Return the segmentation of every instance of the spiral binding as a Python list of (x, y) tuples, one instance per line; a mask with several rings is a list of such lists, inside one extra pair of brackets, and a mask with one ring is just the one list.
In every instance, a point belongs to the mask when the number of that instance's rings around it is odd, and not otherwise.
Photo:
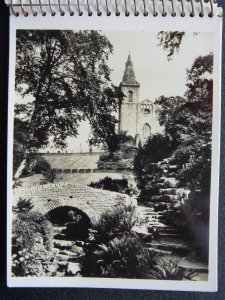
[(59, 0), (9, 0), (5, 2), (10, 8), (11, 14), (17, 17), (21, 14), (26, 17), (30, 14), (37, 16), (40, 12), (42, 16), (46, 16), (48, 10), (53, 17), (57, 14), (65, 16), (67, 12), (71, 16), (80, 16), (84, 15), (84, 11), (89, 17), (95, 14), (99, 16), (103, 15), (110, 16), (114, 13), (114, 15), (119, 16), (125, 15), (127, 17), (133, 15), (137, 17), (142, 15), (146, 17), (151, 16), (155, 17), (158, 16), (173, 16), (171, 17), (179, 16), (183, 17), (188, 16), (192, 17), (196, 16), (203, 17), (207, 15), (209, 17), (217, 16), (221, 17), (222, 13), (215, 14), (215, 10), (217, 7), (217, 0), (132, 0)]

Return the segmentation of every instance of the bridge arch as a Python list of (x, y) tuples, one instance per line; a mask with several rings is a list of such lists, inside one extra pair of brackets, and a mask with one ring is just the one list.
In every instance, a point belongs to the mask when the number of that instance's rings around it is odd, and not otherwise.
[(121, 202), (125, 204), (132, 204), (137, 205), (133, 201), (128, 195), (99, 189), (92, 188), (86, 185), (79, 184), (68, 182), (60, 182), (43, 185), (24, 188), (18, 188), (14, 190), (13, 201), (14, 206), (17, 206), (17, 201), (21, 198), (26, 199), (30, 199), (33, 205), (33, 210), (39, 211), (43, 214), (46, 214), (50, 211), (58, 207), (70, 206), (79, 210), (86, 214), (90, 219), (92, 223), (95, 223), (99, 218), (103, 212)]

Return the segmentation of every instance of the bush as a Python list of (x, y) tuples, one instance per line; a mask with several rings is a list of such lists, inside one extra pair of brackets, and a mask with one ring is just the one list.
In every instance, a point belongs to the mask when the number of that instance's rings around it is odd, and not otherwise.
[(25, 212), (19, 213), (13, 223), (12, 245), (12, 249), (13, 261), (12, 271), (15, 276), (42, 276), (47, 275), (51, 276), (54, 272), (54, 257), (48, 252), (52, 249), (53, 235), (53, 228), (50, 222), (41, 214), (37, 212), (29, 212)]
[(40, 173), (45, 172), (51, 169), (51, 165), (46, 161), (44, 157), (40, 155), (35, 153), (32, 153), (28, 155), (26, 159), (25, 166), (22, 173), (23, 176), (29, 175), (33, 173), (38, 174), (42, 174)]
[(106, 178), (101, 179), (97, 182), (91, 182), (89, 185), (89, 186), (94, 188), (107, 190), (112, 191), (129, 194), (130, 193), (130, 189), (128, 185), (128, 180), (124, 178), (125, 179), (113, 179), (109, 177), (104, 177)]
[(152, 275), (154, 279), (163, 280), (182, 280), (184, 277), (183, 271), (181, 269), (174, 260), (174, 257), (171, 261), (171, 259), (163, 258), (165, 259), (159, 259), (155, 265), (152, 271)]
[(19, 198), (19, 199), (15, 208), (14, 207), (14, 211), (19, 212), (17, 213), (28, 212), (33, 208), (33, 205), (31, 201), (31, 199), (27, 199)]
[(99, 243), (106, 242), (112, 239), (117, 237), (118, 238), (122, 236), (127, 233), (130, 233), (133, 227), (137, 221), (137, 217), (135, 209), (135, 207), (130, 205), (131, 206), (125, 206), (125, 205), (121, 203), (109, 210), (108, 210), (102, 214), (100, 218), (96, 224), (94, 224), (94, 231), (95, 229), (97, 233), (96, 236), (96, 241)]
[(42, 185), (50, 183), (52, 183), (60, 181), (63, 178), (59, 176), (58, 177), (57, 171), (54, 169), (48, 169), (50, 170), (44, 171), (42, 172), (43, 178), (40, 179), (40, 184)]
[(152, 278), (152, 271), (155, 265), (157, 260), (155, 255), (148, 249), (143, 245), (138, 237), (134, 235), (127, 235), (125, 234), (120, 238), (115, 237), (112, 241), (111, 239), (107, 244), (101, 244), (97, 246), (95, 250), (84, 257), (81, 262), (81, 274), (84, 276), (102, 277), (119, 278)]

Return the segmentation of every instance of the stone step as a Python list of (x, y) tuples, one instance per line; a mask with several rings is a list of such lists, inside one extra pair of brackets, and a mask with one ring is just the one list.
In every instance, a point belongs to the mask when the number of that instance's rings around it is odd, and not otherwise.
[(173, 177), (163, 177), (164, 179), (164, 183), (163, 181), (164, 188), (174, 188), (178, 187), (178, 183), (180, 183)]
[(166, 228), (162, 228), (160, 231), (160, 233), (174, 233), (174, 234), (179, 232), (177, 231), (178, 230), (172, 227), (164, 227)]
[(152, 242), (148, 244), (148, 246), (153, 247), (154, 247), (161, 250), (172, 251), (174, 254), (185, 255), (189, 254), (192, 250), (192, 247), (191, 247), (184, 242), (178, 244), (171, 241), (163, 242), (160, 240), (158, 241), (152, 241)]
[(179, 196), (177, 195), (170, 195), (164, 194), (162, 195), (156, 195), (150, 196), (150, 201), (157, 202), (166, 202), (164, 203), (173, 202), (177, 202), (179, 200)]
[(146, 247), (151, 251), (152, 251), (158, 254), (168, 255), (172, 255), (173, 254), (172, 251), (165, 250), (161, 250), (153, 247), (148, 247), (150, 246)]
[(143, 211), (138, 213), (141, 215), (146, 216), (153, 216), (164, 215), (165, 213), (161, 211), (156, 211), (158, 212), (154, 211), (149, 211), (151, 212), (145, 211), (147, 212)]
[(154, 210), (150, 207), (144, 206), (137, 206), (137, 210), (141, 212), (143, 211), (147, 211), (150, 212)]
[(172, 233), (166, 232), (168, 233), (161, 232), (161, 229), (160, 231), (160, 237), (163, 238), (172, 238), (170, 239), (178, 238), (182, 238), (182, 235), (181, 234), (177, 232), (178, 233)]
[(200, 273), (208, 273), (208, 265), (202, 263), (189, 261), (185, 259), (184, 259), (180, 261), (179, 260), (178, 266), (186, 270), (193, 271)]
[(162, 189), (159, 189), (159, 194), (162, 195), (166, 195), (164, 194), (169, 195), (176, 195), (177, 189), (175, 188), (166, 188)]
[(169, 202), (170, 198), (166, 195), (156, 195), (149, 197), (150, 199), (150, 201), (155, 202), (162, 202), (166, 203)]

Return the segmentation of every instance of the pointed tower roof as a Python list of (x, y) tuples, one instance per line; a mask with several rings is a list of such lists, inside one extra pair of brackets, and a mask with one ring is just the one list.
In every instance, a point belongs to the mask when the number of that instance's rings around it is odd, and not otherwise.
[(129, 53), (128, 57), (125, 67), (124, 76), (123, 74), (122, 84), (131, 85), (138, 85), (139, 87), (139, 83), (136, 81), (135, 76), (134, 70), (133, 68), (133, 64), (131, 59), (131, 55)]

